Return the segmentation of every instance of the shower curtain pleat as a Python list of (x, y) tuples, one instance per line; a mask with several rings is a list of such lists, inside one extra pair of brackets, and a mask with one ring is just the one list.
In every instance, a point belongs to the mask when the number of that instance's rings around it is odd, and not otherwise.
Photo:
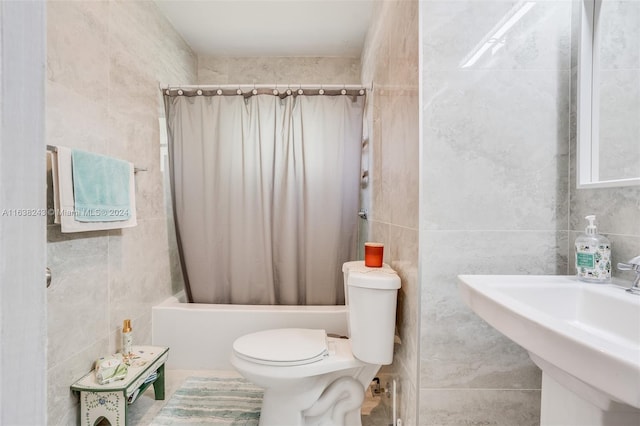
[(341, 267), (343, 262), (354, 259), (356, 252), (359, 178), (364, 96), (301, 96), (281, 98), (267, 95), (259, 95), (246, 98), (239, 96), (165, 96), (175, 220), (190, 300), (200, 303), (269, 304), (339, 304), (344, 302)]

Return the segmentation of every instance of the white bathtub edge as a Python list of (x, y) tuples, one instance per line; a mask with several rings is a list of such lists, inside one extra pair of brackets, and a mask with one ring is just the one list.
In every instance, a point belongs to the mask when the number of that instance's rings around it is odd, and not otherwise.
[(166, 365), (170, 369), (201, 370), (233, 370), (229, 360), (233, 342), (239, 337), (249, 333), (268, 329), (293, 327), (325, 329), (329, 333), (333, 333), (343, 335), (347, 335), (347, 308), (343, 305), (337, 306), (231, 305), (192, 304), (179, 302), (179, 297), (173, 296), (152, 308), (152, 341), (154, 345), (170, 347), (169, 358)]

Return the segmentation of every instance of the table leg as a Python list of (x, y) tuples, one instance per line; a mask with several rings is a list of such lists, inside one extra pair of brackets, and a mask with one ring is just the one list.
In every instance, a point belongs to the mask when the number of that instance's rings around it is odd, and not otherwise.
[(158, 376), (156, 380), (153, 384), (155, 397), (156, 400), (164, 400), (165, 396), (165, 368), (164, 364), (158, 368), (157, 373)]
[(127, 401), (125, 394), (127, 392), (123, 391), (123, 395), (122, 395), (124, 402), (124, 414), (125, 426), (129, 426), (129, 405)]

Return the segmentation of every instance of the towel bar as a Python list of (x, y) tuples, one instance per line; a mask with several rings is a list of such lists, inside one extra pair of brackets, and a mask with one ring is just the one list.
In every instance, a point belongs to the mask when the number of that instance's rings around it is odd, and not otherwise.
[[(53, 152), (57, 152), (57, 147), (55, 146), (50, 145), (46, 145), (47, 151)], [(135, 167), (134, 165), (134, 173), (143, 172), (144, 172), (148, 170), (147, 168), (143, 168)]]

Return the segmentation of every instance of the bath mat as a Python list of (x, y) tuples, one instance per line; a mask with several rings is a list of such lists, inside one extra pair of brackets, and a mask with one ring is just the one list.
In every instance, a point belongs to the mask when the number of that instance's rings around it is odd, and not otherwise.
[(263, 394), (263, 390), (241, 378), (189, 377), (170, 399), (151, 423), (151, 426), (174, 425), (225, 425), (254, 426), (258, 425)]

